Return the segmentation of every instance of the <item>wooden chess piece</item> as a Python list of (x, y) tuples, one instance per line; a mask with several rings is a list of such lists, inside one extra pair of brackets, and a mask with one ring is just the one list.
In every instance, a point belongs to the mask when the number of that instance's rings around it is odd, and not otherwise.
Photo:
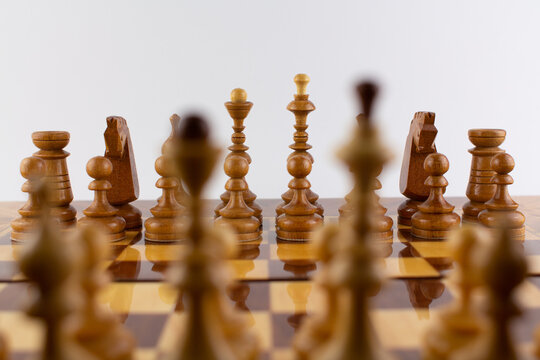
[(153, 216), (149, 218), (145, 221), (145, 236), (146, 240), (154, 242), (171, 242), (184, 240), (185, 236), (186, 226), (184, 221), (178, 217), (185, 214), (186, 210), (183, 206), (178, 203), (175, 196), (175, 192), (179, 185), (179, 181), (175, 173), (175, 166), (170, 156), (162, 155), (156, 160), (155, 165), (156, 172), (162, 177), (156, 183), (156, 187), (162, 189), (162, 196), (158, 199), (158, 204), (150, 209)]
[(416, 237), (427, 239), (443, 239), (448, 236), (449, 232), (460, 225), (460, 217), (453, 211), (455, 207), (445, 200), (443, 195), (448, 182), (443, 175), (448, 171), (449, 167), (448, 159), (442, 154), (438, 153), (434, 153), (427, 156), (424, 163), (424, 169), (429, 176), (424, 183), (430, 188), (430, 193), (428, 199), (418, 206), (418, 211), (411, 217), (412, 223), (411, 234)]
[(472, 304), (472, 294), (477, 291), (481, 285), (480, 270), (476, 261), (485, 244), (490, 240), (488, 233), (478, 227), (465, 226), (453, 234), (448, 241), (456, 267), (450, 276), (450, 281), (459, 288), (457, 299), (448, 306), (444, 307), (437, 313), (435, 318), (425, 333), (423, 357), (424, 360), (446, 360), (461, 349), (471, 345), (485, 329), (484, 319)]
[(0, 360), (9, 360), (10, 358), (10, 348), (8, 342), (6, 338), (2, 333), (0, 336)]
[(85, 226), (76, 236), (76, 242), (80, 247), (81, 257), (79, 279), (84, 294), (82, 307), (77, 316), (77, 323), (74, 333), (75, 340), (84, 348), (98, 358), (104, 360), (132, 360), (136, 344), (134, 337), (121, 325), (116, 315), (104, 309), (97, 299), (98, 293), (110, 282), (109, 275), (101, 265), (108, 257), (109, 247), (103, 234), (94, 228)]
[(294, 197), (285, 205), (282, 208), (283, 213), (276, 218), (276, 234), (279, 239), (291, 241), (307, 241), (311, 239), (314, 233), (323, 223), (323, 217), (319, 215), (317, 206), (313, 205), (308, 199), (307, 194), (310, 184), (307, 177), (311, 171), (312, 163), (306, 156), (301, 155), (297, 155), (288, 157), (287, 166), (288, 173), (294, 178), (289, 182), (289, 188)]
[(358, 90), (361, 95), (365, 118), (364, 122), (353, 138), (339, 153), (340, 157), (350, 168), (355, 178), (356, 190), (353, 195), (354, 211), (350, 224), (350, 231), (343, 234), (341, 241), (345, 248), (337, 254), (330, 274), (338, 290), (339, 311), (336, 317), (335, 328), (329, 340), (311, 356), (312, 359), (323, 360), (370, 359), (391, 359), (392, 357), (383, 350), (370, 331), (368, 297), (380, 282), (379, 273), (375, 267), (375, 258), (369, 242), (372, 237), (372, 222), (370, 218), (373, 206), (371, 191), (377, 171), (389, 158), (387, 151), (380, 145), (374, 127), (371, 123), (371, 108), (378, 89), (373, 83), (365, 82), (358, 85)]
[(111, 184), (107, 179), (113, 171), (112, 164), (108, 159), (102, 156), (96, 156), (89, 160), (86, 167), (86, 170), (89, 176), (94, 179), (87, 187), (95, 193), (94, 199), (91, 205), (83, 211), (85, 216), (78, 220), (81, 226), (99, 226), (105, 233), (110, 241), (117, 241), (125, 239), (126, 235), (125, 230), (126, 223), (124, 219), (117, 215), (118, 210), (109, 203), (107, 197), (107, 191), (111, 189)]
[(40, 131), (32, 133), (32, 141), (40, 150), (32, 155), (43, 160), (45, 164), (45, 173), (44, 180), (50, 184), (51, 190), (49, 193), (50, 198), (47, 200), (51, 207), (51, 214), (54, 218), (58, 219), (62, 228), (69, 228), (73, 226), (77, 223), (75, 208), (70, 205), (73, 197), (66, 159), (70, 154), (62, 149), (69, 144), (70, 137), (70, 133), (62, 131)]
[(42, 207), (39, 201), (37, 194), (42, 179), (45, 173), (45, 166), (44, 161), (36, 157), (27, 157), (21, 161), (20, 168), (21, 175), (27, 180), (22, 186), (22, 191), (28, 194), (28, 201), (17, 212), (21, 215), (10, 223), (12, 228), (11, 237), (12, 241), (24, 241), (34, 237), (39, 227)]
[(407, 226), (411, 226), (411, 218), (418, 210), (418, 206), (429, 197), (429, 187), (425, 184), (428, 174), (424, 168), (424, 163), (426, 158), (429, 154), (436, 153), (435, 138), (437, 134), (437, 130), (434, 124), (435, 118), (435, 113), (431, 112), (416, 112), (411, 123), (409, 133), (406, 142), (400, 177), (400, 192), (409, 199), (405, 201), (398, 206), (398, 224)]
[(380, 198), (376, 192), (382, 188), (382, 184), (378, 178), (383, 168), (378, 169), (378, 170), (372, 186), (373, 186), (372, 194), (374, 205), (374, 213), (377, 215), (373, 217), (373, 236), (378, 239), (389, 239), (393, 238), (393, 222), (392, 218), (386, 215), (387, 210), (380, 202)]
[(493, 157), (499, 153), (505, 152), (499, 148), (506, 136), (506, 131), (499, 129), (470, 129), (468, 132), (469, 140), (476, 146), (468, 151), (472, 154), (470, 177), (466, 193), (469, 200), (463, 207), (463, 211), (462, 222), (478, 223), (478, 214), (485, 209), (485, 202), (491, 199), (495, 193), (496, 189), (496, 184), (491, 183), (491, 179), (495, 173), (491, 167), (491, 161)]
[[(66, 241), (65, 235), (60, 232), (56, 221), (51, 221), (50, 210), (47, 208), (43, 210), (42, 225), (37, 239), (26, 249), (21, 258), (19, 264), (22, 273), (37, 286), (31, 289), (38, 291), (27, 311), (28, 315), (42, 320), (45, 331), (42, 348), (36, 359), (45, 360), (69, 360), (73, 359), (98, 360), (92, 356), (76, 345), (69, 335), (66, 321), (71, 314), (78, 309), (81, 299), (81, 295), (75, 281), (75, 276), (79, 259), (73, 247), (73, 242)], [(39, 197), (44, 201), (50, 197), (43, 190)]]
[[(293, 137), (294, 143), (288, 147), (295, 151), (289, 155), (287, 162), (291, 158), (297, 156), (301, 156), (307, 159), (313, 165), (314, 160), (312, 155), (307, 151), (313, 147), (307, 143), (308, 139), (308, 134), (306, 131), (308, 127), (307, 122), (307, 117), (310, 112), (315, 110), (315, 106), (309, 99), (309, 95), (306, 90), (310, 79), (308, 75), (304, 74), (297, 74), (294, 79), (297, 89), (297, 94), (294, 95), (294, 100), (288, 104), (287, 109), (293, 113), (295, 117), (295, 123), (294, 127), (296, 131)], [(311, 190), (310, 184), (306, 190), (306, 196), (309, 202), (317, 208), (317, 214), (324, 217), (324, 209), (318, 201), (319, 196)], [(281, 195), (283, 202), (276, 207), (276, 215), (279, 216), (284, 213), (283, 207), (289, 203), (293, 198), (294, 192), (290, 189)]]
[(485, 209), (479, 213), (478, 218), (483, 225), (489, 228), (497, 228), (501, 222), (504, 222), (509, 229), (510, 236), (515, 239), (523, 240), (525, 235), (525, 226), (524, 228), (525, 217), (521, 212), (517, 210), (519, 205), (510, 197), (507, 186), (513, 183), (513, 178), (509, 174), (513, 169), (515, 164), (512, 156), (506, 153), (499, 153), (492, 158), (491, 165), (496, 174), (491, 179), (492, 183), (496, 185), (496, 190), (492, 198), (485, 203)]
[(186, 308), (186, 318), (179, 336), (171, 352), (163, 354), (160, 359), (165, 360), (188, 359), (212, 360), (221, 359), (234, 359), (251, 360), (257, 358), (259, 352), (257, 343), (248, 330), (246, 319), (233, 309), (224, 297), (227, 280), (227, 273), (224, 269), (224, 259), (231, 250), (231, 242), (225, 238), (226, 231), (209, 230), (204, 227), (202, 217), (202, 191), (210, 176), (219, 155), (219, 150), (210, 142), (208, 125), (200, 116), (192, 115), (185, 118), (181, 125), (174, 153), (178, 171), (190, 194), (189, 213), (191, 220), (188, 225), (187, 238), (189, 245), (182, 253), (177, 269), (173, 274), (173, 280), (183, 297)]
[[(226, 102), (225, 105), (234, 123), (233, 128), (234, 132), (231, 138), (233, 144), (227, 148), (231, 151), (230, 155), (239, 155), (246, 159), (249, 165), (252, 160), (247, 151), (250, 148), (244, 144), (245, 140), (245, 135), (243, 131), (245, 127), (243, 123), (250, 111), (253, 105), (252, 102), (247, 101), (247, 94), (245, 90), (238, 88), (232, 90), (231, 95), (231, 101)], [(262, 227), (262, 208), (255, 202), (256, 196), (249, 188), (247, 181), (244, 179), (246, 189), (243, 196), (244, 200), (248, 206), (255, 211), (255, 217), (257, 217)], [(230, 198), (230, 193), (227, 189), (220, 197), (221, 201), (214, 210), (216, 217), (220, 216), (219, 211), (226, 206)]]
[(139, 197), (139, 186), (134, 154), (128, 126), (125, 118), (114, 116), (106, 118), (107, 126), (104, 135), (106, 147), (105, 157), (110, 160), (113, 166), (112, 174), (106, 179), (111, 183), (112, 187), (107, 193), (107, 197), (110, 203), (119, 210), (117, 215), (123, 217), (126, 222), (126, 230), (140, 230), (142, 226), (142, 214), (140, 210), (130, 204)]
[[(169, 136), (163, 144), (161, 150), (162, 155), (170, 155), (169, 152), (174, 150), (174, 140), (177, 135), (179, 126), (181, 119), (177, 114), (173, 114), (170, 118), (171, 128), (171, 132)], [(175, 190), (175, 196), (178, 203), (183, 206), (187, 206), (189, 195), (185, 190), (180, 178), (178, 178), (178, 186)]]
[(249, 167), (248, 161), (242, 156), (231, 153), (225, 160), (224, 168), (226, 175), (230, 177), (225, 187), (229, 194), (229, 199), (227, 205), (219, 210), (219, 217), (215, 219), (215, 226), (221, 226), (225, 225), (231, 227), (239, 241), (252, 241), (260, 239), (261, 232), (260, 228), (261, 224), (258, 218), (256, 217), (257, 213), (245, 203), (244, 196), (247, 189), (247, 185), (244, 179)]
[[(476, 343), (456, 353), (452, 360), (518, 360), (518, 357), (509, 327), (511, 319), (521, 314), (516, 297), (516, 289), (526, 277), (527, 271), (526, 261), (522, 250), (517, 242), (513, 241), (510, 229), (504, 227), (496, 232), (495, 241), (487, 245), (484, 255), (480, 260), (482, 270), (481, 275), (487, 294), (487, 303), (484, 308), (486, 309), (489, 325), (486, 330)], [(496, 156), (507, 155), (503, 153)]]

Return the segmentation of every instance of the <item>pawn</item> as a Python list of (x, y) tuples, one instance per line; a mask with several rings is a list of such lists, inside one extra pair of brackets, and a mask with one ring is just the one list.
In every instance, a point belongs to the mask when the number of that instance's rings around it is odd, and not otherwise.
[(11, 229), (12, 227), (11, 238), (14, 241), (25, 241), (34, 236), (37, 230), (40, 221), (41, 211), (41, 205), (36, 193), (40, 185), (42, 179), (45, 173), (45, 163), (41, 159), (34, 157), (28, 157), (23, 159), (20, 165), (20, 171), (22, 176), (27, 180), (22, 187), (22, 191), (28, 194), (28, 199), (24, 206), (17, 211), (21, 216), (11, 222)]
[[(174, 140), (177, 135), (178, 130), (181, 119), (177, 114), (170, 115), (171, 131), (169, 136), (163, 144), (161, 148), (161, 155), (171, 155), (170, 152), (173, 151), (174, 144)], [(175, 198), (179, 204), (185, 207), (187, 204), (189, 198), (189, 194), (185, 190), (180, 179), (178, 178), (178, 186), (175, 190)]]
[(107, 197), (107, 191), (112, 187), (110, 182), (106, 180), (111, 174), (113, 170), (111, 161), (102, 156), (96, 156), (88, 161), (86, 168), (87, 174), (94, 179), (87, 187), (95, 193), (94, 199), (92, 203), (87, 209), (83, 210), (85, 216), (79, 219), (79, 225), (86, 226), (98, 226), (102, 228), (110, 241), (117, 241), (125, 239), (126, 235), (125, 231), (126, 223), (124, 219), (118, 215), (118, 210), (109, 203)]
[(156, 187), (162, 189), (162, 195), (159, 199), (157, 205), (150, 209), (153, 217), (148, 218), (145, 222), (145, 238), (150, 241), (157, 242), (168, 242), (179, 241), (183, 239), (185, 235), (185, 223), (177, 218), (185, 213), (186, 209), (176, 199), (175, 192), (179, 187), (179, 181), (175, 174), (174, 164), (169, 156), (160, 156), (155, 163), (155, 170), (161, 177), (156, 183)]
[[(393, 236), (393, 232), (392, 228), (393, 224), (393, 220), (388, 216), (386, 215), (387, 209), (380, 204), (380, 198), (376, 192), (376, 190), (380, 190), (382, 188), (382, 184), (378, 178), (374, 178), (373, 190), (372, 194), (374, 201), (374, 212), (376, 215), (373, 219), (373, 234), (374, 238), (379, 239), (391, 239)], [(379, 176), (382, 170), (382, 167), (378, 169), (376, 176)]]
[(283, 240), (296, 241), (307, 241), (311, 239), (315, 230), (323, 224), (323, 220), (322, 216), (318, 214), (319, 209), (308, 200), (307, 194), (310, 184), (307, 178), (312, 168), (312, 163), (306, 156), (300, 155), (290, 156), (287, 162), (287, 169), (289, 173), (293, 178), (289, 183), (289, 188), (292, 193), (292, 199), (288, 204), (282, 207), (283, 213), (277, 217), (276, 224), (276, 231), (277, 237)]
[(418, 211), (412, 217), (412, 227), (411, 232), (413, 236), (426, 239), (443, 239), (447, 237), (449, 232), (460, 225), (460, 217), (453, 211), (455, 207), (447, 202), (443, 196), (445, 189), (449, 183), (443, 175), (448, 171), (449, 167), (448, 159), (443, 154), (437, 153), (433, 153), (426, 157), (424, 164), (424, 168), (429, 175), (425, 182), (430, 189), (430, 193), (428, 199), (418, 206)]
[(244, 180), (249, 168), (249, 163), (245, 157), (232, 153), (227, 156), (225, 161), (224, 168), (226, 175), (230, 177), (226, 184), (225, 188), (230, 194), (229, 200), (226, 206), (218, 211), (220, 216), (215, 220), (215, 225), (219, 226), (224, 225), (229, 225), (237, 236), (239, 241), (249, 241), (258, 240), (261, 234), (260, 227), (261, 223), (256, 217), (256, 212), (245, 203), (244, 195), (248, 187)]
[(512, 156), (506, 153), (498, 153), (491, 161), (491, 167), (497, 173), (491, 179), (492, 183), (496, 184), (497, 188), (492, 199), (485, 203), (486, 209), (480, 212), (478, 216), (479, 221), (485, 226), (489, 228), (495, 228), (499, 226), (502, 221), (509, 229), (510, 236), (515, 239), (523, 239), (525, 234), (525, 226), (524, 228), (525, 217), (521, 212), (517, 210), (519, 205), (510, 197), (507, 186), (513, 183), (513, 178), (509, 174), (513, 169), (515, 164)]
[(109, 274), (100, 266), (108, 257), (109, 247), (102, 233), (92, 227), (85, 227), (76, 237), (77, 242), (80, 246), (81, 258), (80, 284), (84, 294), (83, 299), (83, 305), (78, 315), (74, 332), (74, 338), (81, 346), (98, 358), (104, 360), (132, 360), (136, 343), (134, 337), (122, 327), (116, 315), (105, 310), (97, 300), (98, 293), (109, 283)]

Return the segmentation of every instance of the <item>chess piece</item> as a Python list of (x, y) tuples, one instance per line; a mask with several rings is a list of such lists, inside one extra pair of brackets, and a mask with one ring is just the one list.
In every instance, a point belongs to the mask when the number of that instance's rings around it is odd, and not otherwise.
[(111, 184), (107, 179), (113, 171), (112, 164), (108, 159), (102, 156), (96, 156), (88, 161), (86, 168), (88, 175), (94, 179), (89, 185), (88, 188), (93, 191), (95, 195), (92, 204), (87, 208), (83, 212), (85, 216), (78, 220), (81, 226), (96, 226), (101, 227), (110, 241), (116, 241), (123, 240), (126, 236), (125, 229), (126, 223), (124, 219), (117, 215), (118, 210), (109, 203), (107, 197), (107, 191), (111, 188)]
[(0, 360), (9, 360), (10, 358), (10, 350), (9, 345), (7, 340), (3, 334), (1, 334), (0, 337)]
[[(247, 93), (242, 89), (237, 88), (232, 90), (231, 95), (231, 101), (226, 102), (225, 105), (234, 123), (233, 128), (234, 132), (231, 138), (233, 144), (227, 148), (232, 152), (228, 155), (239, 155), (246, 159), (248, 165), (251, 164), (251, 158), (247, 152), (249, 147), (244, 144), (245, 140), (245, 135), (243, 131), (245, 127), (243, 123), (253, 105), (252, 102), (246, 101), (247, 97)], [(249, 188), (245, 178), (243, 179), (246, 189), (243, 195), (244, 200), (248, 206), (255, 211), (255, 217), (257, 217), (261, 226), (262, 226), (262, 208), (255, 202), (256, 196)], [(214, 210), (215, 214), (215, 218), (219, 216), (219, 211), (226, 206), (230, 198), (230, 193), (228, 189), (220, 196), (221, 202)]]
[(319, 215), (317, 206), (313, 205), (308, 199), (307, 194), (310, 184), (307, 177), (311, 171), (312, 163), (306, 156), (300, 155), (295, 155), (288, 158), (287, 165), (287, 169), (290, 175), (294, 177), (289, 183), (289, 188), (294, 197), (286, 204), (282, 207), (283, 213), (276, 218), (276, 234), (279, 239), (293, 241), (307, 241), (312, 238), (314, 231), (323, 224), (323, 218)]
[(175, 161), (179, 173), (191, 196), (188, 207), (191, 220), (188, 225), (187, 240), (190, 245), (182, 252), (178, 267), (173, 274), (173, 280), (182, 295), (185, 306), (185, 322), (172, 351), (161, 356), (161, 360), (192, 359), (208, 360), (221, 359), (234, 359), (251, 360), (258, 357), (258, 343), (247, 329), (247, 319), (233, 309), (225, 297), (225, 290), (228, 279), (224, 266), (224, 259), (231, 251), (231, 241), (224, 229), (209, 230), (204, 227), (202, 219), (202, 191), (210, 176), (219, 155), (219, 150), (210, 142), (208, 125), (202, 118), (192, 115), (185, 118), (181, 125), (175, 152)]
[[(521, 314), (515, 294), (515, 290), (525, 279), (527, 272), (526, 261), (522, 250), (518, 248), (519, 243), (513, 241), (511, 231), (506, 227), (497, 231), (494, 241), (488, 245), (483, 257), (479, 259), (481, 270), (482, 281), (485, 285), (487, 293), (487, 304), (483, 307), (486, 309), (489, 325), (477, 342), (456, 353), (452, 360), (517, 360), (518, 358), (509, 327), (511, 319)], [(506, 153), (495, 156), (502, 159)]]
[(338, 313), (335, 320), (334, 331), (326, 343), (321, 345), (310, 358), (321, 360), (370, 359), (391, 359), (392, 357), (385, 352), (370, 332), (368, 304), (368, 297), (378, 286), (380, 279), (375, 264), (375, 257), (369, 243), (372, 235), (372, 222), (370, 218), (373, 206), (371, 191), (378, 170), (389, 159), (389, 154), (379, 143), (374, 127), (371, 123), (371, 107), (378, 88), (373, 84), (366, 81), (358, 86), (358, 91), (361, 96), (365, 117), (364, 122), (353, 138), (339, 153), (340, 157), (350, 168), (355, 178), (356, 189), (353, 198), (355, 211), (351, 220), (349, 232), (344, 232), (340, 240), (344, 247), (336, 256), (330, 271), (332, 280), (338, 288)]
[(17, 211), (21, 215), (10, 223), (12, 228), (11, 237), (12, 241), (24, 241), (34, 237), (36, 232), (39, 227), (41, 212), (41, 206), (36, 193), (40, 185), (45, 172), (45, 166), (44, 161), (36, 157), (27, 157), (21, 161), (20, 168), (21, 175), (27, 180), (22, 187), (22, 191), (28, 194), (28, 199), (24, 206)]
[(392, 228), (393, 224), (393, 220), (388, 216), (386, 215), (387, 209), (380, 204), (380, 198), (376, 192), (376, 190), (380, 190), (382, 187), (382, 185), (378, 178), (383, 168), (377, 170), (376, 177), (373, 183), (372, 194), (374, 205), (374, 212), (376, 215), (373, 219), (374, 222), (373, 227), (373, 234), (375, 238), (380, 239), (389, 239), (393, 238), (393, 232)]
[(136, 344), (134, 337), (122, 327), (116, 315), (105, 310), (97, 300), (97, 294), (110, 282), (108, 274), (101, 265), (108, 257), (109, 247), (103, 234), (94, 228), (84, 227), (76, 237), (76, 243), (80, 246), (81, 256), (79, 280), (84, 294), (82, 307), (78, 314), (77, 323), (74, 333), (75, 340), (90, 353), (102, 360), (127, 360), (132, 359)]
[[(57, 223), (50, 220), (50, 209), (43, 209), (42, 226), (36, 241), (26, 248), (19, 263), (22, 273), (36, 285), (37, 293), (27, 311), (28, 315), (42, 320), (45, 331), (44, 342), (39, 355), (35, 359), (46, 360), (68, 360), (72, 359), (97, 360), (97, 358), (92, 356), (76, 345), (70, 337), (66, 327), (66, 321), (71, 314), (78, 309), (81, 299), (81, 295), (75, 281), (75, 276), (79, 259), (73, 247), (73, 243), (66, 241), (65, 236), (59, 231)], [(47, 194), (43, 190), (39, 198), (45, 201)]]
[[(294, 143), (288, 147), (295, 151), (288, 156), (287, 163), (292, 157), (301, 156), (311, 163), (310, 170), (314, 160), (312, 155), (307, 151), (313, 147), (307, 143), (308, 139), (308, 134), (306, 131), (308, 127), (307, 122), (307, 117), (310, 112), (315, 110), (315, 106), (309, 99), (309, 95), (306, 91), (310, 79), (308, 75), (304, 74), (297, 74), (294, 79), (297, 89), (297, 94), (294, 95), (294, 100), (288, 104), (287, 109), (293, 113), (295, 117), (295, 124)], [(319, 196), (310, 189), (311, 185), (307, 182), (306, 196), (309, 202), (317, 208), (317, 215), (324, 216), (324, 208), (317, 201)], [(276, 214), (278, 217), (284, 213), (284, 206), (291, 202), (295, 192), (291, 188), (281, 195), (283, 202), (276, 207)], [(303, 160), (298, 162), (303, 164)], [(308, 171), (304, 177), (310, 173)]]
[(492, 183), (496, 185), (496, 190), (492, 198), (485, 203), (486, 209), (480, 212), (478, 216), (479, 221), (485, 226), (489, 228), (497, 228), (502, 220), (509, 229), (510, 236), (515, 239), (519, 239), (523, 240), (525, 235), (525, 226), (524, 228), (525, 217), (521, 212), (517, 210), (519, 205), (510, 197), (507, 186), (513, 183), (513, 178), (509, 174), (513, 169), (515, 164), (512, 156), (506, 153), (499, 153), (492, 158), (491, 163), (491, 167), (496, 173), (491, 179)]
[(126, 230), (140, 230), (142, 226), (142, 214), (140, 210), (130, 204), (138, 198), (139, 194), (139, 186), (134, 154), (128, 126), (125, 118), (114, 116), (106, 118), (107, 126), (104, 135), (106, 147), (105, 157), (110, 160), (113, 166), (113, 170), (111, 174), (107, 179), (111, 184), (112, 188), (107, 193), (108, 202), (119, 210), (117, 215), (122, 217), (126, 222)]
[[(161, 147), (161, 151), (162, 155), (169, 154), (169, 151), (172, 151), (174, 147), (174, 140), (177, 135), (178, 130), (181, 119), (177, 114), (173, 114), (170, 118), (171, 128), (171, 133)], [(178, 186), (175, 190), (175, 197), (178, 203), (183, 206), (187, 206), (189, 196), (185, 190), (180, 178), (178, 178)]]
[(244, 178), (247, 173), (249, 166), (247, 159), (239, 155), (232, 153), (225, 159), (224, 167), (226, 175), (230, 177), (225, 187), (229, 194), (229, 199), (226, 206), (222, 208), (218, 211), (219, 217), (215, 219), (215, 226), (221, 226), (225, 225), (230, 226), (236, 235), (239, 241), (252, 241), (260, 239), (261, 232), (260, 229), (261, 224), (258, 218), (256, 217), (257, 213), (245, 203), (244, 196), (247, 191), (247, 185)]
[(41, 131), (32, 133), (32, 141), (40, 150), (32, 155), (43, 160), (45, 164), (45, 175), (44, 180), (49, 183), (52, 190), (49, 193), (50, 198), (47, 200), (51, 207), (51, 214), (54, 218), (58, 219), (62, 228), (69, 228), (75, 225), (77, 221), (76, 216), (76, 210), (70, 204), (73, 199), (73, 195), (70, 182), (66, 159), (70, 154), (62, 149), (69, 144), (70, 137), (70, 133), (62, 131)]
[(491, 177), (496, 174), (491, 167), (491, 161), (494, 156), (505, 151), (498, 147), (503, 143), (507, 131), (499, 129), (470, 129), (468, 132), (469, 140), (476, 146), (468, 151), (472, 154), (470, 177), (466, 193), (469, 200), (463, 207), (462, 222), (478, 223), (478, 214), (485, 209), (485, 202), (491, 199), (495, 193), (496, 188), (496, 184), (491, 183)]
[(449, 240), (452, 256), (457, 266), (450, 276), (450, 280), (459, 290), (456, 300), (451, 304), (441, 309), (425, 333), (423, 360), (447, 360), (460, 349), (471, 345), (478, 337), (485, 328), (484, 319), (472, 305), (472, 295), (481, 286), (480, 271), (476, 260), (485, 243), (489, 240), (489, 234), (477, 227), (465, 226), (453, 234)]
[(416, 112), (411, 123), (409, 133), (406, 142), (400, 177), (400, 191), (408, 199), (398, 206), (398, 224), (403, 225), (410, 226), (412, 217), (418, 210), (418, 206), (428, 198), (429, 192), (429, 187), (425, 184), (428, 174), (424, 168), (424, 163), (426, 158), (429, 154), (436, 153), (435, 138), (437, 134), (437, 130), (434, 124), (435, 118), (435, 113), (431, 112)]
[(418, 206), (418, 211), (411, 217), (412, 223), (411, 232), (413, 236), (426, 239), (443, 239), (447, 237), (449, 232), (460, 225), (460, 217), (453, 211), (455, 207), (447, 202), (443, 196), (445, 190), (448, 182), (443, 175), (449, 170), (449, 163), (447, 159), (443, 154), (438, 153), (434, 153), (427, 156), (424, 163), (424, 169), (429, 176), (424, 183), (430, 188), (430, 193), (428, 199)]
[(156, 172), (162, 177), (156, 183), (156, 187), (162, 189), (162, 196), (158, 199), (158, 204), (150, 209), (153, 216), (149, 218), (145, 221), (145, 239), (154, 242), (171, 242), (183, 240), (185, 236), (185, 224), (183, 220), (178, 218), (186, 212), (185, 208), (177, 202), (175, 195), (175, 191), (179, 186), (179, 181), (175, 174), (175, 166), (170, 156), (166, 155), (162, 155), (156, 160), (155, 165)]

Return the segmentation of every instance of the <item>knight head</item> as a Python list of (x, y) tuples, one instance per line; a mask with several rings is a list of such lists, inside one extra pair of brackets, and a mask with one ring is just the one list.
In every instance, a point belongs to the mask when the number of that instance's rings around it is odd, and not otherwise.
[(123, 157), (127, 139), (128, 137), (128, 133), (126, 120), (124, 118), (116, 116), (111, 116), (106, 119), (107, 121), (107, 128), (104, 134), (106, 146), (106, 156), (115, 157)]

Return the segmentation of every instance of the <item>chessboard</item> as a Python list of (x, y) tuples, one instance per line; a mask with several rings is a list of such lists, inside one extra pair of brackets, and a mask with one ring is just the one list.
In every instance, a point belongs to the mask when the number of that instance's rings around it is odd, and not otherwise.
[[(309, 243), (284, 242), (276, 239), (273, 213), (278, 200), (259, 200), (263, 210), (263, 235), (262, 240), (240, 244), (238, 254), (228, 262), (237, 282), (228, 289), (228, 298), (235, 307), (246, 312), (255, 331), (260, 337), (263, 349), (263, 359), (293, 359), (290, 344), (294, 334), (305, 316), (318, 311), (322, 302), (321, 293), (311, 280), (320, 266)], [(450, 301), (454, 292), (444, 279), (452, 267), (446, 242), (417, 240), (413, 239), (408, 228), (397, 227), (396, 210), (402, 199), (381, 199), (394, 221), (394, 238), (379, 242), (382, 256), (379, 264), (387, 279), (372, 296), (372, 327), (379, 341), (399, 359), (419, 359), (422, 333), (437, 307)], [(171, 330), (182, 317), (183, 304), (177, 293), (167, 282), (167, 271), (184, 245), (180, 244), (160, 244), (147, 242), (140, 232), (129, 232), (126, 241), (111, 243), (112, 255), (105, 265), (114, 279), (101, 296), (101, 301), (119, 315), (125, 325), (135, 336), (138, 342), (137, 359), (153, 359), (158, 352), (165, 350), (176, 340)], [(40, 324), (24, 314), (23, 309), (29, 295), (27, 282), (18, 270), (17, 261), (23, 245), (10, 242), (10, 223), (21, 203), (0, 203), (0, 331), (5, 333), (11, 345), (13, 359), (22, 359), (37, 351), (41, 343), (42, 329)], [(522, 243), (529, 267), (529, 276), (518, 292), (518, 299), (526, 314), (514, 322), (512, 333), (522, 353), (530, 353), (533, 333), (536, 326), (540, 324), (540, 197), (515, 197), (526, 217), (526, 238)], [(325, 212), (325, 222), (338, 222), (338, 208), (343, 202), (337, 199), (321, 199)], [(134, 205), (141, 209), (144, 217), (148, 217), (153, 201), (136, 201)], [(466, 198), (448, 198), (458, 212)], [(79, 214), (88, 202), (74, 202)], [(208, 201), (208, 215), (216, 202)]]

